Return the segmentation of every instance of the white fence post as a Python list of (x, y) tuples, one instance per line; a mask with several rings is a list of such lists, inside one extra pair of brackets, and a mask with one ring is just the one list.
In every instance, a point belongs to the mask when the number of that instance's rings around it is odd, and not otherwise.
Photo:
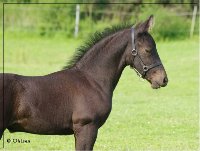
[(78, 36), (79, 26), (80, 10), (80, 6), (78, 3), (76, 6), (76, 14), (75, 25), (75, 29), (74, 36), (77, 37)]
[(190, 37), (194, 36), (193, 35), (195, 23), (197, 11), (197, 5), (195, 5), (194, 8), (193, 13), (191, 26), (190, 33)]

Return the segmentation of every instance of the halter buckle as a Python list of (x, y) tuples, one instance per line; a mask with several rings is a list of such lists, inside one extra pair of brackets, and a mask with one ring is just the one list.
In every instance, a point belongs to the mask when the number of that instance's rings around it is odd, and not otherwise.
[(146, 66), (143, 66), (143, 71), (146, 72), (150, 69)]
[(134, 47), (132, 50), (133, 51), (131, 51), (133, 56), (136, 56), (137, 55), (137, 51)]

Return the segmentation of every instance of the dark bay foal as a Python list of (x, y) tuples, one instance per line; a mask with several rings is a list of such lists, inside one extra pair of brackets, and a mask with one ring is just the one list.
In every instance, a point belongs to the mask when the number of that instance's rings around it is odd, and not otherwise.
[(129, 26), (107, 29), (101, 33), (96, 33), (86, 45), (78, 49), (75, 55), (67, 67), (63, 70), (48, 75), (32, 77), (28, 76), (22, 76), (14, 74), (0, 74), (0, 138), (6, 128), (11, 132), (25, 132), (37, 134), (58, 135), (67, 135), (74, 134), (75, 138), (75, 144), (76, 150), (92, 150), (97, 136), (98, 130), (105, 122), (112, 108), (112, 100), (113, 92), (118, 82), (122, 72), (126, 66), (130, 66), (136, 70), (139, 75), (151, 83), (152, 88), (158, 88), (166, 86), (168, 81), (167, 76), (156, 49), (156, 45), (152, 37), (148, 32), (152, 25), (153, 19), (151, 15), (146, 21), (138, 25), (134, 28)]

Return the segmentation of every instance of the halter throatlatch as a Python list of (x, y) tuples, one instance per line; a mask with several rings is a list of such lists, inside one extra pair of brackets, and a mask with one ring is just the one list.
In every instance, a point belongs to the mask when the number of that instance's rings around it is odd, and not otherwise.
[[(132, 67), (136, 72), (139, 77), (144, 78), (147, 72), (152, 69), (158, 66), (162, 65), (161, 62), (154, 63), (150, 65), (145, 65), (138, 53), (138, 52), (135, 45), (134, 29), (134, 27), (131, 27), (131, 31), (132, 43), (132, 48), (133, 48), (131, 52), (134, 57), (133, 60), (133, 65)], [(142, 66), (142, 73), (141, 73), (135, 68), (134, 64), (134, 60), (137, 56), (140, 61)]]

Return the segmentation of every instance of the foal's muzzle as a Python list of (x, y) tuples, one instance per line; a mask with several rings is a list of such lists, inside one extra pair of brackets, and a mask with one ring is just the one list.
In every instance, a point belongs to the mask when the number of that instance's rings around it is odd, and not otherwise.
[(160, 66), (157, 68), (152, 69), (152, 71), (150, 70), (146, 77), (147, 81), (149, 81), (151, 83), (151, 87), (154, 89), (157, 89), (161, 87), (165, 87), (168, 83), (168, 78), (166, 74), (165, 70), (163, 66)]

